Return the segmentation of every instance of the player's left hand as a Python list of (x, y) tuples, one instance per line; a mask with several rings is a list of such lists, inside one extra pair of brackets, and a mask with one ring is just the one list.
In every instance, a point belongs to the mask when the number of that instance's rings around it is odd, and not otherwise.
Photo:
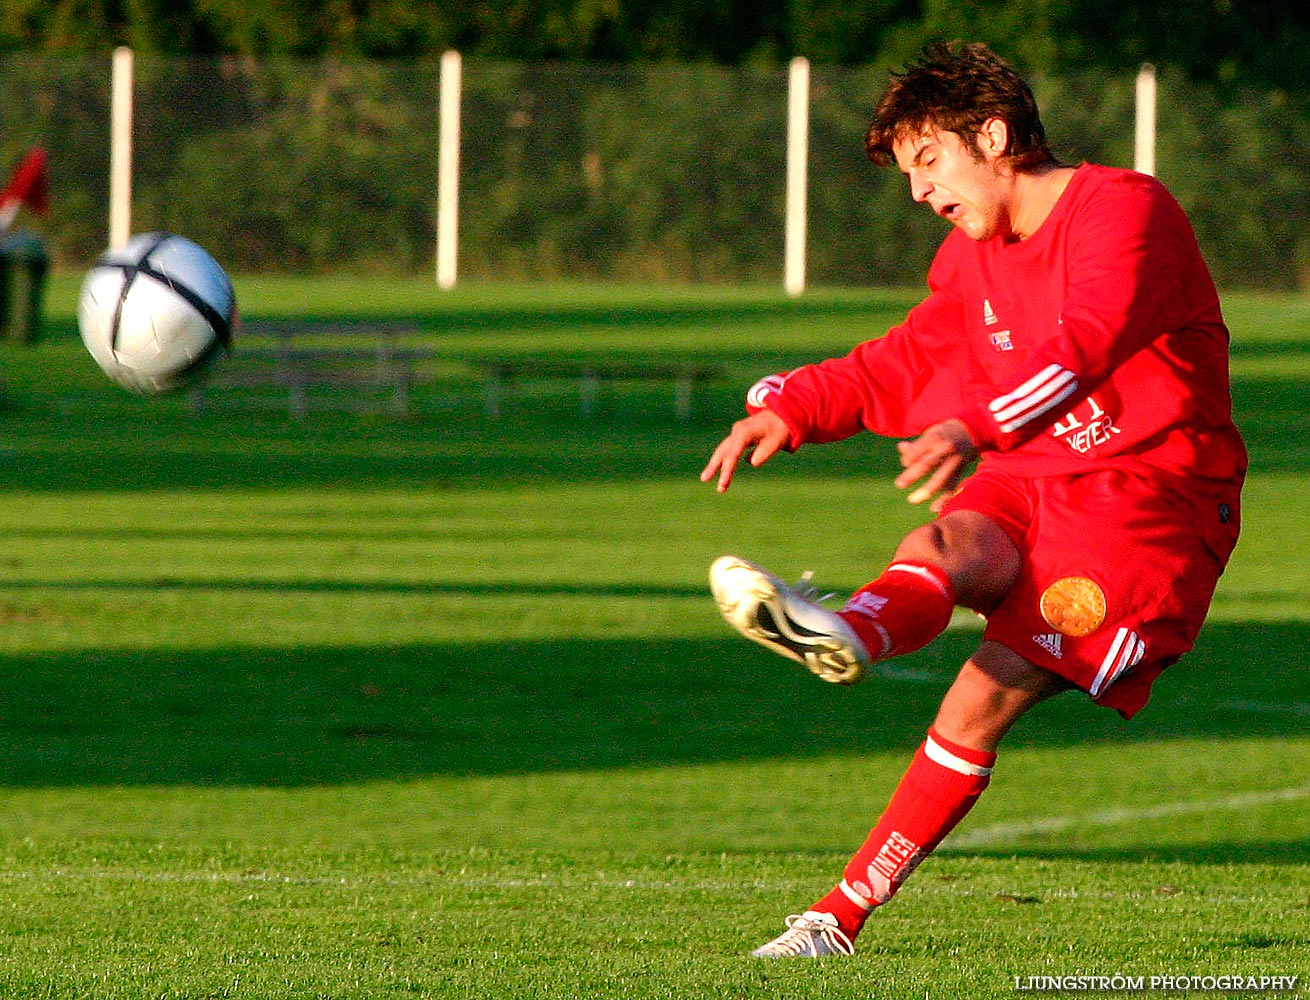
[(702, 482), (711, 482), (717, 478), (717, 491), (723, 493), (728, 489), (739, 461), (748, 452), (751, 466), (759, 467), (786, 447), (791, 435), (789, 427), (778, 415), (767, 409), (761, 409), (734, 423), (728, 436), (718, 445), (700, 476)]
[(932, 498), (930, 509), (937, 513), (955, 491), (979, 454), (966, 425), (958, 419), (949, 419), (930, 427), (914, 440), (899, 442), (897, 446), (904, 471), (895, 478), (895, 486), (904, 490), (915, 486), (906, 499), (916, 505)]

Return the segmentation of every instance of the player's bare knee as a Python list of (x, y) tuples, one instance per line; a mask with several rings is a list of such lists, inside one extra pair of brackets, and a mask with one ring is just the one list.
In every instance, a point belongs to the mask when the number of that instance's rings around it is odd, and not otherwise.
[(1002, 600), (1019, 572), (1021, 561), (1018, 551), (1005, 533), (988, 518), (971, 512), (961, 512), (923, 525), (911, 531), (904, 539), (895, 554), (895, 559), (921, 561), (941, 568), (951, 579), (957, 594), (957, 604), (982, 612), (989, 611)]
[(945, 536), (938, 522), (932, 522), (913, 529), (905, 536), (895, 552), (895, 559), (922, 561), (940, 566), (949, 573), (950, 569), (947, 564), (951, 561)]

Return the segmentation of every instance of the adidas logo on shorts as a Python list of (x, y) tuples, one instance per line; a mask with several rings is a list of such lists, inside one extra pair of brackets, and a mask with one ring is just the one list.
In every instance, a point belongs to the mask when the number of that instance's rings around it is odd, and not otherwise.
[(1062, 657), (1062, 636), (1058, 633), (1052, 633), (1048, 634), (1033, 635), (1033, 641), (1057, 659)]

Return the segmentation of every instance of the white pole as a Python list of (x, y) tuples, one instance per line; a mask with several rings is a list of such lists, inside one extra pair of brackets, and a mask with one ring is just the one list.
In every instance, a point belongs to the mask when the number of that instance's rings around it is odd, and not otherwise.
[(800, 295), (805, 288), (808, 137), (810, 67), (807, 59), (795, 56), (789, 64), (785, 241), (785, 270), (784, 283), (787, 294), (794, 297)]
[(116, 248), (127, 242), (131, 233), (132, 159), (134, 66), (133, 51), (127, 47), (119, 47), (114, 50), (112, 60), (111, 105), (111, 141), (109, 247)]
[(460, 112), (462, 61), (458, 51), (448, 51), (442, 54), (440, 69), (440, 84), (436, 276), (439, 289), (448, 290), (455, 286), (457, 273)]
[(1137, 75), (1136, 84), (1135, 158), (1134, 167), (1139, 172), (1151, 175), (1155, 173), (1156, 119), (1156, 74), (1155, 67), (1148, 63), (1141, 66)]

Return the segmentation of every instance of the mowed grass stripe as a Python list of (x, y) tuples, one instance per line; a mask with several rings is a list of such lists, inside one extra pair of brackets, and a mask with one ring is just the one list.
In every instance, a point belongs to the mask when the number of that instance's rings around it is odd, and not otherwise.
[[(1044, 705), (1014, 733), (979, 808), (874, 923), (854, 962), (763, 966), (745, 955), (832, 883), (894, 786), (977, 627), (965, 625), (863, 687), (838, 691), (728, 633), (704, 590), (705, 566), (728, 550), (837, 590), (858, 586), (922, 516), (890, 488), (894, 448), (867, 438), (783, 457), (717, 497), (694, 478), (754, 376), (832, 352), (884, 327), (915, 293), (817, 290), (794, 303), (772, 289), (467, 288), (445, 297), (423, 282), (238, 279), (246, 315), (377, 316), (414, 322), (447, 355), (410, 420), (321, 412), (298, 424), (279, 412), (190, 415), (181, 400), (137, 401), (104, 381), (74, 339), (70, 280), (52, 287), (50, 333), (37, 348), (0, 344), (6, 393), (0, 450), (9, 502), (0, 506), (0, 936), (0, 994), (18, 997), (991, 997), (1014, 996), (1013, 976), (1049, 972), (1290, 974), (1305, 964), (1310, 806), (1300, 794), (1310, 755), (1299, 713), (1268, 708), (1309, 704), (1305, 566), (1293, 539), (1310, 525), (1303, 301), (1292, 297), (1232, 296), (1236, 405), (1253, 447), (1245, 536), (1196, 650), (1161, 681), (1158, 699), (1131, 724), (1071, 696)], [(617, 387), (591, 421), (577, 419), (576, 386), (535, 391), (495, 424), (483, 419), (480, 381), (459, 363), (497, 355), (713, 359), (731, 372), (680, 425), (662, 388)]]

